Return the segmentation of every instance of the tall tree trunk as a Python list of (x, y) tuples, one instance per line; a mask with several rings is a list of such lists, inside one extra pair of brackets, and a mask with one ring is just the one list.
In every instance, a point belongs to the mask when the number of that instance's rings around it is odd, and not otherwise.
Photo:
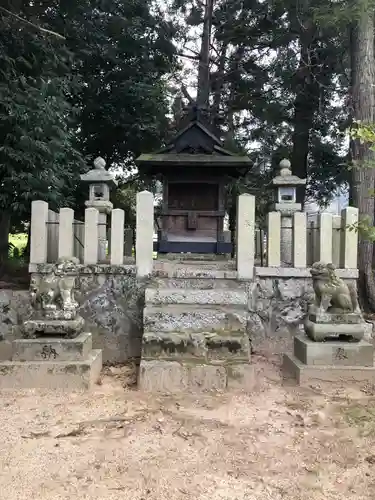
[[(317, 39), (317, 34), (316, 27), (308, 11), (309, 7), (309, 0), (304, 0), (300, 5), (301, 12), (296, 11), (296, 24), (300, 32), (300, 63), (295, 78), (294, 88), (296, 95), (294, 106), (294, 131), (292, 139), (293, 143), (293, 147), (291, 159), (292, 169), (293, 173), (301, 178), (307, 178), (307, 169), (310, 138), (310, 132), (314, 124), (314, 118), (319, 106), (320, 89), (317, 77), (319, 70)], [(304, 186), (297, 189), (297, 202), (304, 204), (305, 198), (305, 188)]]
[[(375, 78), (373, 9), (367, 0), (357, 0), (357, 7), (359, 7), (358, 18), (353, 26), (351, 44), (351, 93), (354, 122), (360, 122), (370, 124), (374, 124), (374, 90)], [(375, 167), (370, 167), (369, 162), (374, 162), (374, 154), (370, 149), (368, 144), (362, 144), (357, 140), (352, 142), (352, 157), (354, 162), (352, 194), (354, 205), (358, 207), (360, 219), (366, 217), (370, 225), (374, 226), (374, 201), (373, 190), (375, 183)], [(358, 257), (358, 264), (360, 275), (360, 284), (361, 298), (366, 301), (371, 310), (375, 311), (375, 287), (372, 270), (373, 243), (360, 237)]]
[(227, 53), (228, 43), (224, 42), (221, 47), (220, 51), (220, 55), (218, 65), (218, 70), (215, 74), (211, 76), (211, 89), (213, 93), (213, 104), (211, 110), (211, 121), (215, 135), (220, 138), (221, 132), (221, 124), (220, 109), (222, 104), (223, 96), (224, 81), (225, 65), (227, 57)]
[(210, 72), (209, 64), (210, 58), (210, 50), (213, 14), (213, 8), (214, 0), (206, 0), (202, 38), (199, 62), (198, 77), (197, 100), (197, 107), (208, 112), (209, 106), (210, 84), (209, 78)]

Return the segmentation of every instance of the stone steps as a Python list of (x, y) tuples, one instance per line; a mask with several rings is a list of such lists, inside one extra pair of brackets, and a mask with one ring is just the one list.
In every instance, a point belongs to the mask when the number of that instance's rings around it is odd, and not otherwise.
[(207, 266), (193, 266), (176, 265), (154, 266), (153, 276), (164, 278), (180, 278), (184, 279), (189, 278), (195, 278), (226, 279), (237, 279), (237, 270), (223, 269)]
[(184, 332), (188, 333), (195, 332), (210, 332), (230, 334), (237, 332), (246, 333), (247, 327), (247, 310), (242, 306), (217, 306), (198, 304), (200, 305), (183, 305), (179, 304), (155, 306), (146, 304), (144, 311), (144, 332)]
[(196, 277), (184, 278), (162, 277), (155, 277), (149, 287), (154, 289), (159, 288), (177, 289), (206, 290), (247, 290), (247, 283), (238, 281), (234, 279), (223, 278), (219, 279), (210, 277)]
[(247, 335), (242, 333), (221, 334), (215, 333), (178, 333), (174, 332), (162, 333), (148, 332), (143, 335), (142, 352), (142, 359), (147, 360), (157, 359), (164, 360), (201, 363), (230, 364), (237, 362), (246, 363), (250, 361), (250, 343)]
[(142, 389), (148, 391), (171, 391), (224, 390), (238, 384), (242, 387), (250, 388), (253, 380), (250, 358), (250, 344), (247, 331), (248, 315), (248, 283), (237, 281), (237, 273), (233, 268), (232, 263), (204, 262), (190, 262), (186, 260), (181, 262), (160, 261), (156, 263), (152, 280), (145, 293), (144, 326), (139, 382)]
[(247, 294), (246, 290), (237, 290), (235, 289), (229, 290), (217, 288), (218, 289), (202, 289), (180, 288), (147, 288), (145, 294), (145, 300), (146, 304), (163, 305), (178, 304), (185, 305), (202, 305), (206, 306), (213, 305), (224, 305), (247, 306)]

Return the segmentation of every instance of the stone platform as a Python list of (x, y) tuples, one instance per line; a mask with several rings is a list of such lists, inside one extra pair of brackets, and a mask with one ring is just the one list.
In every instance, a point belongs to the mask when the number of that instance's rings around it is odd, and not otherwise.
[(79, 390), (88, 389), (98, 381), (102, 367), (102, 350), (92, 350), (92, 338), (91, 333), (83, 333), (72, 339), (68, 338), (52, 337), (45, 336), (33, 339), (17, 339), (12, 344), (11, 360), (0, 362), (0, 389), (24, 389), (33, 388)]
[(147, 360), (142, 359), (140, 364), (139, 373), (139, 388), (144, 391), (149, 392), (173, 393), (182, 392), (196, 392), (212, 390), (222, 390), (222, 391), (240, 388), (247, 390), (252, 390), (254, 386), (255, 378), (253, 365), (247, 363), (219, 364), (207, 364), (190, 362), (186, 360), (183, 361)]
[(291, 377), (296, 380), (298, 385), (307, 386), (315, 382), (347, 383), (354, 382), (375, 381), (375, 369), (373, 360), (374, 356), (374, 348), (372, 344), (363, 340), (358, 342), (346, 342), (336, 341), (316, 342), (310, 339), (305, 335), (295, 336), (294, 343), (294, 355), (285, 354), (283, 360), (283, 372), (285, 377)]
[(144, 331), (142, 342), (142, 354), (139, 375), (139, 385), (142, 390), (153, 392), (170, 392), (208, 390), (222, 390), (239, 385), (246, 389), (252, 389), (254, 380), (250, 354), (250, 345), (247, 328), (248, 318), (248, 303), (246, 285), (228, 274), (223, 270), (211, 269), (208, 263), (180, 269), (165, 266), (155, 278), (145, 292)]

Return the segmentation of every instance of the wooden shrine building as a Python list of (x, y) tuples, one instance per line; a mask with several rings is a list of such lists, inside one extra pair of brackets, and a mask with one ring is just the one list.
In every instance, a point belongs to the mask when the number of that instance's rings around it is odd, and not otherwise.
[(163, 198), (159, 226), (158, 242), (156, 250), (160, 253), (231, 253), (231, 243), (223, 239), (223, 226), (225, 214), (225, 186), (234, 179), (246, 174), (251, 167), (251, 163), (248, 157), (235, 155), (223, 148), (220, 141), (199, 118), (197, 111), (189, 121), (186, 127), (181, 130), (166, 147), (157, 153), (141, 155), (136, 161), (141, 175), (159, 179), (163, 185)]

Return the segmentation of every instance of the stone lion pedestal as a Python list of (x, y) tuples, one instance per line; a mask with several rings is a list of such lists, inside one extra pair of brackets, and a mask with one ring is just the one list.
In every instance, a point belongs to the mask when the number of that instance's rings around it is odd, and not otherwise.
[(305, 334), (294, 337), (294, 348), (293, 355), (285, 354), (283, 360), (283, 372), (286, 377), (291, 377), (297, 381), (298, 385), (307, 386), (315, 382), (324, 382), (347, 383), (354, 382), (375, 381), (374, 348), (372, 344), (363, 340), (365, 329), (365, 323), (358, 305), (356, 287), (346, 283), (338, 277), (332, 264), (326, 264), (319, 262), (313, 265), (311, 269), (315, 299), (314, 303), (310, 305), (304, 328)]
[(51, 274), (40, 278), (37, 282), (31, 283), (31, 299), (34, 309), (34, 314), (32, 318), (24, 323), (23, 338), (13, 340), (11, 359), (0, 363), (0, 389), (15, 389), (36, 388), (78, 390), (89, 388), (98, 381), (102, 366), (102, 351), (92, 349), (92, 338), (91, 333), (84, 332), (84, 319), (77, 314), (78, 305), (74, 298), (74, 290), (77, 262), (75, 258), (60, 260)]

